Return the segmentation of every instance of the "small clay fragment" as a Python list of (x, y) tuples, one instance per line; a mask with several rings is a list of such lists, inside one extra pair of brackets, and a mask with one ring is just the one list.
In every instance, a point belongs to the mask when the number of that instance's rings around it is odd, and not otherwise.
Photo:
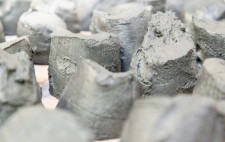
[(12, 54), (13, 54), (24, 51), (28, 56), (29, 54), (29, 56), (32, 60), (33, 55), (33, 51), (30, 44), (29, 40), (27, 36), (23, 36), (25, 37), (20, 37), (14, 40), (2, 43), (0, 43), (0, 49), (4, 50), (9, 53)]
[(131, 72), (125, 73), (112, 73), (106, 70), (105, 68), (90, 60), (84, 60), (81, 64), (76, 75), (70, 78), (71, 79), (63, 91), (62, 96), (57, 107), (63, 109), (73, 112), (77, 117), (79, 117), (82, 123), (87, 125), (91, 129), (95, 136), (96, 140), (108, 139), (117, 138), (120, 136), (121, 129), (125, 120), (134, 101), (139, 95), (138, 84)]
[(38, 105), (34, 107), (30, 107), (21, 109), (16, 113), (5, 123), (0, 130), (0, 134), (1, 142), (75, 142), (73, 141), (80, 142), (93, 142), (92, 137), (87, 129), (82, 126), (72, 114), (58, 110), (46, 110)]
[(29, 35), (29, 40), (32, 48), (34, 52), (34, 57), (33, 59), (34, 63), (39, 64), (48, 64), (49, 54), (50, 50), (51, 36), (50, 36), (53, 31), (60, 29), (66, 29), (66, 25), (65, 24), (58, 16), (44, 13), (40, 12), (34, 12), (28, 11), (21, 16), (18, 24), (17, 35), (20, 36), (24, 36)]
[(53, 96), (58, 97), (60, 96), (65, 86), (68, 82), (71, 77), (75, 74), (77, 70), (77, 66), (85, 59), (90, 59), (98, 63), (103, 66), (107, 69), (114, 72), (121, 72), (121, 66), (119, 57), (120, 55), (120, 47), (118, 39), (115, 35), (107, 33), (102, 33), (96, 34), (89, 36), (84, 36), (80, 34), (63, 33), (63, 31), (58, 33), (52, 34), (51, 48), (49, 64), (50, 91)]
[(67, 27), (67, 29), (71, 31), (72, 32), (79, 32), (80, 30), (80, 29), (78, 21), (77, 12), (77, 7), (76, 2), (78, 0), (33, 0), (31, 4), (30, 9), (33, 11), (37, 11), (52, 14), (54, 14), (58, 16), (66, 23)]
[(94, 11), (91, 27), (90, 28), (93, 33), (102, 32), (102, 31), (112, 33), (118, 36), (119, 40), (120, 40), (121, 50), (121, 56), (120, 54), (121, 62), (121, 70), (124, 71), (128, 71), (130, 66), (131, 59), (134, 52), (140, 47), (143, 40), (145, 34), (147, 30), (148, 24), (151, 18), (151, 6), (143, 7), (139, 7), (138, 5), (130, 4), (124, 4), (113, 8), (108, 12)]
[(10, 116), (22, 106), (26, 106), (33, 105), (40, 102), (41, 95), (40, 93), (40, 89), (36, 81), (33, 65), (30, 60), (30, 57), (24, 52), (22, 52), (12, 55), (0, 49), (0, 103), (0, 125), (2, 125), (5, 121)]
[(196, 76), (198, 72), (198, 65), (196, 60), (197, 58), (196, 56), (195, 45), (190, 35), (185, 32), (185, 26), (182, 22), (178, 20), (174, 13), (170, 12), (163, 13), (159, 12), (151, 17), (153, 18), (149, 24), (148, 32), (145, 37), (141, 48), (138, 49), (133, 58), (131, 65), (137, 77), (141, 83), (143, 88), (143, 95), (175, 95), (181, 93), (192, 93), (193, 88), (195, 85), (197, 80)]
[(28, 10), (32, 0), (4, 0), (2, 7), (1, 5), (0, 14), (0, 18), (3, 24), (4, 29), (6, 34), (11, 35), (16, 35), (17, 31), (17, 24), (19, 20), (20, 16)]
[(202, 96), (205, 96), (214, 98), (218, 100), (224, 100), (225, 98), (225, 61), (221, 59), (215, 58), (211, 58), (206, 60), (205, 61), (202, 68), (198, 82), (195, 88), (194, 89), (194, 94)]
[(140, 100), (136, 101), (131, 112), (127, 121), (123, 129), (122, 138), (121, 142), (223, 142), (225, 137), (224, 130), (224, 119), (225, 113), (221, 113), (217, 108), (217, 102), (212, 99), (208, 98), (197, 97), (189, 96), (180, 96), (175, 98), (160, 97), (154, 98), (147, 98)]
[(194, 37), (197, 47), (197, 49), (202, 60), (213, 57), (225, 59), (225, 43), (224, 45), (225, 39), (225, 32), (224, 28), (225, 24), (225, 21), (219, 21), (221, 22), (206, 20), (199, 20), (195, 18), (193, 20), (193, 25)]

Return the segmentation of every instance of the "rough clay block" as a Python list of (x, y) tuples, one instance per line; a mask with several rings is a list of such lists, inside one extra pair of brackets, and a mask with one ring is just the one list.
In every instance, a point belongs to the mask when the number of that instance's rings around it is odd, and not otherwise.
[(33, 65), (30, 60), (29, 56), (24, 52), (22, 52), (12, 55), (2, 50), (0, 50), (0, 102), (0, 125), (2, 125), (9, 116), (14, 113), (18, 109), (23, 106), (32, 105), (40, 102), (41, 95), (40, 94), (40, 90), (35, 78)]
[(5, 42), (5, 36), (4, 29), (1, 21), (0, 24), (0, 43)]
[(90, 60), (84, 60), (81, 64), (76, 75), (72, 77), (70, 81), (67, 85), (63, 92), (62, 97), (57, 107), (63, 109), (68, 110), (72, 112), (80, 118), (81, 122), (87, 125), (91, 129), (95, 136), (95, 139), (100, 140), (104, 139), (119, 138), (122, 126), (136, 97), (138, 97), (139, 92), (138, 88), (138, 84), (134, 77), (132, 73), (112, 73), (108, 71), (104, 68), (96, 63)]
[(28, 10), (31, 2), (31, 0), (4, 0), (3, 5), (1, 7), (0, 14), (0, 18), (3, 24), (4, 29), (6, 34), (15, 35), (17, 31), (17, 24), (19, 19), (22, 14)]
[(211, 57), (215, 57), (225, 59), (225, 29), (224, 31), (225, 22), (223, 21), (219, 22), (206, 20), (199, 20), (194, 18), (193, 21), (194, 37), (198, 52), (201, 59), (204, 60)]
[(196, 77), (198, 70), (198, 65), (196, 59), (195, 45), (191, 38), (191, 36), (185, 32), (185, 25), (175, 17), (175, 14), (171, 12), (163, 13), (159, 12), (153, 16), (151, 21), (149, 24), (149, 28), (147, 34), (146, 34), (141, 48), (134, 54), (131, 65), (137, 77), (141, 83), (143, 88), (143, 95), (174, 95), (180, 93), (191, 93), (194, 86), (195, 86), (197, 78)]
[(88, 1), (80, 0), (76, 0), (77, 2), (77, 9), (78, 17), (80, 22), (81, 30), (86, 31), (88, 31), (90, 26), (91, 20), (93, 13), (94, 10), (98, 10), (105, 11), (116, 5), (117, 5), (130, 2), (135, 2), (136, 0), (104, 0), (94, 0)]
[(81, 63), (82, 60), (86, 59), (90, 59), (98, 63), (103, 66), (107, 69), (114, 72), (121, 72), (120, 66), (121, 67), (119, 56), (120, 56), (120, 47), (119, 42), (117, 37), (111, 34), (106, 33), (102, 33), (89, 36), (85, 36), (78, 34), (67, 34), (63, 35), (63, 31), (58, 34), (53, 34), (52, 37), (50, 57), (49, 64), (50, 89), (51, 94), (56, 97), (59, 97), (69, 79), (75, 74), (77, 70), (77, 66)]
[(33, 11), (39, 11), (47, 13), (54, 14), (58, 15), (66, 24), (67, 25), (67, 29), (71, 31), (72, 32), (78, 32), (80, 31), (79, 22), (78, 24), (77, 9), (76, 0), (33, 0), (31, 4), (30, 9)]
[(185, 142), (223, 142), (225, 137), (224, 132), (224, 113), (220, 113), (220, 112), (217, 108), (217, 102), (209, 98), (205, 98), (188, 96), (180, 96), (175, 98), (160, 97), (156, 98), (146, 98), (142, 100), (136, 101), (127, 121), (123, 129), (122, 138), (121, 142)]
[(28, 56), (29, 54), (29, 56), (32, 60), (33, 55), (33, 51), (30, 44), (29, 40), (27, 36), (23, 36), (25, 37), (20, 37), (14, 40), (8, 41), (9, 42), (0, 43), (0, 49), (4, 50), (9, 53), (12, 54), (13, 54), (24, 51)]
[(151, 8), (153, 7), (139, 7), (138, 5), (134, 6), (133, 4), (127, 4), (123, 5), (120, 5), (111, 9), (109, 12), (94, 11), (91, 27), (90, 28), (93, 33), (100, 32), (102, 31), (112, 33), (118, 35), (119, 41), (120, 39), (121, 49), (121, 61), (122, 71), (128, 71), (129, 69), (132, 56), (135, 50), (140, 47), (143, 40), (145, 34), (147, 30), (148, 24), (151, 18)]
[(205, 96), (214, 98), (218, 100), (224, 100), (225, 98), (225, 61), (221, 59), (215, 58), (211, 58), (206, 60), (205, 61), (202, 68), (198, 82), (195, 88), (194, 89), (194, 94), (202, 96)]
[(34, 107), (24, 108), (20, 110), (11, 117), (0, 130), (0, 134), (1, 142), (75, 142), (73, 141), (80, 142), (92, 142), (92, 137), (87, 129), (82, 126), (73, 115), (67, 112), (64, 112), (60, 110), (46, 110), (38, 105)]
[(50, 50), (51, 36), (50, 36), (53, 31), (60, 29), (66, 29), (66, 25), (65, 24), (58, 16), (44, 13), (40, 12), (34, 12), (28, 11), (21, 16), (18, 25), (17, 34), (18, 36), (22, 36), (29, 35), (29, 40), (31, 44), (31, 46), (34, 51), (34, 57), (33, 59), (34, 63), (39, 64), (48, 64), (49, 54)]

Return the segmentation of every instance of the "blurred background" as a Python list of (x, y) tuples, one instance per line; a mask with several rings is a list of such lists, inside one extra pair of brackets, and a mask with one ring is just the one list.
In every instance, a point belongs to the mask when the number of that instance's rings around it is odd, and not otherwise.
[[(176, 13), (180, 20), (187, 24), (187, 31), (191, 31), (191, 22), (193, 17), (200, 19), (206, 19), (214, 21), (223, 21), (225, 18), (225, 0), (0, 0), (0, 16), (6, 41), (10, 41), (17, 38), (17, 25), (21, 15), (28, 11), (41, 11), (50, 14), (56, 15), (60, 17), (66, 24), (68, 30), (74, 33), (80, 33), (86, 35), (90, 35), (89, 28), (94, 10), (109, 11), (111, 8), (120, 4), (129, 3), (135, 4), (136, 6), (143, 7), (147, 5), (153, 5), (153, 14), (159, 11), (163, 12), (168, 11), (172, 11)], [(35, 65), (35, 71), (38, 83), (42, 89), (43, 96), (42, 101), (44, 105), (47, 109), (54, 109), (58, 102), (58, 100), (50, 95), (48, 89), (49, 89), (48, 74), (48, 65)], [(109, 142), (119, 142), (119, 140), (109, 140)], [(42, 20), (41, 18), (37, 20)]]

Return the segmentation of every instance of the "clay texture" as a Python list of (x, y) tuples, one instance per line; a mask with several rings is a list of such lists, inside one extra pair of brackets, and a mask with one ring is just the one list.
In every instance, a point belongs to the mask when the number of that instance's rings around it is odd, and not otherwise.
[(0, 14), (0, 18), (3, 24), (4, 29), (6, 34), (13, 35), (15, 35), (17, 32), (17, 24), (21, 15), (28, 10), (31, 3), (31, 0), (4, 0), (2, 7), (1, 5)]
[(20, 37), (14, 40), (2, 43), (0, 43), (0, 49), (4, 50), (9, 53), (12, 54), (13, 54), (24, 51), (28, 56), (29, 54), (30, 59), (32, 59), (33, 55), (33, 49), (32, 49), (29, 41), (28, 36), (22, 36), (24, 37)]
[(31, 4), (30, 9), (33, 11), (38, 11), (51, 14), (54, 14), (58, 16), (66, 23), (67, 27), (67, 29), (71, 31), (72, 32), (78, 32), (80, 31), (79, 22), (78, 24), (77, 9), (76, 0), (33, 0)]
[(126, 4), (124, 5), (120, 5), (111, 9), (109, 12), (95, 11), (94, 12), (92, 21), (91, 28), (90, 28), (93, 33), (100, 32), (102, 31), (112, 33), (118, 36), (118, 37), (120, 41), (121, 49), (120, 53), (121, 63), (121, 67), (122, 71), (128, 71), (130, 66), (131, 59), (134, 52), (136, 50), (140, 47), (143, 40), (145, 34), (147, 30), (148, 24), (151, 18), (151, 8), (153, 8), (149, 6), (145, 7), (141, 7), (137, 5), (131, 4)]
[(5, 124), (0, 130), (0, 134), (1, 142), (64, 142), (62, 141), (69, 142), (75, 142), (73, 141), (82, 142), (92, 142), (92, 137), (87, 129), (85, 128), (78, 122), (74, 116), (69, 113), (58, 110), (50, 111), (52, 110), (46, 110), (39, 106), (34, 107), (24, 108), (13, 115)]
[(206, 60), (205, 61), (202, 68), (198, 82), (195, 88), (194, 89), (194, 94), (201, 96), (205, 96), (214, 98), (218, 100), (224, 100), (225, 98), (225, 61), (221, 59), (215, 58), (211, 58)]
[(152, 20), (149, 24), (148, 32), (145, 36), (142, 46), (134, 55), (131, 66), (142, 85), (143, 89), (143, 95), (175, 95), (179, 93), (191, 93), (193, 88), (195, 85), (197, 80), (196, 76), (198, 72), (198, 65), (196, 61), (196, 55), (194, 42), (192, 40), (190, 35), (185, 32), (185, 26), (182, 22), (178, 20), (174, 13), (170, 12), (163, 13), (159, 12), (152, 16)]
[(120, 55), (120, 47), (118, 39), (115, 35), (107, 33), (102, 33), (96, 34), (89, 36), (85, 36), (78, 34), (72, 34), (68, 33), (64, 34), (64, 32), (59, 32), (61, 33), (56, 33), (52, 35), (51, 50), (50, 54), (49, 67), (50, 89), (51, 94), (56, 97), (60, 96), (65, 86), (68, 82), (71, 77), (75, 74), (77, 70), (77, 66), (85, 59), (90, 59), (98, 63), (103, 66), (107, 69), (114, 72), (121, 72), (121, 66), (119, 57)]
[(132, 73), (112, 73), (106, 70), (105, 68), (90, 60), (84, 60), (81, 64), (76, 75), (72, 77), (70, 81), (67, 85), (63, 92), (62, 96), (57, 107), (63, 109), (73, 112), (77, 117), (79, 117), (82, 123), (87, 125), (93, 132), (96, 140), (108, 139), (117, 138), (120, 136), (121, 129), (126, 118), (133, 103), (135, 99), (139, 94), (138, 89), (138, 84), (134, 77)]
[(59, 29), (66, 29), (66, 25), (65, 24), (58, 16), (44, 13), (40, 12), (36, 12), (28, 11), (21, 16), (18, 25), (17, 34), (18, 36), (22, 36), (29, 35), (29, 40), (34, 53), (34, 57), (33, 59), (34, 63), (39, 64), (48, 64), (50, 48), (51, 38), (51, 33)]
[(2, 50), (0, 50), (0, 102), (0, 125), (2, 125), (5, 121), (11, 115), (20, 108), (20, 107), (25, 106), (33, 105), (40, 102), (41, 95), (40, 94), (40, 90), (35, 77), (34, 73), (34, 69), (29, 57), (28, 56), (25, 52), (21, 52), (14, 55), (12, 55)]
[(223, 27), (225, 26), (225, 21), (218, 22), (214, 21), (204, 20), (199, 20), (195, 18), (193, 20), (194, 38), (200, 58), (203, 60), (213, 57), (225, 59), (225, 44), (224, 46), (225, 38), (225, 31)]
[(123, 130), (121, 142), (182, 142), (223, 142), (225, 137), (224, 132), (224, 113), (218, 110), (216, 101), (209, 98), (205, 98), (188, 96), (180, 96), (175, 98), (160, 97), (156, 98), (146, 98), (135, 102), (134, 106), (125, 125)]

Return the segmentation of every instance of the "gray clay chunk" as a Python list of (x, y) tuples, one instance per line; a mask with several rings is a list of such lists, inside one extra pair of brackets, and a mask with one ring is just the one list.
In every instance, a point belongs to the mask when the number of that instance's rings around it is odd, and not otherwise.
[(108, 71), (104, 68), (96, 63), (90, 60), (84, 60), (81, 64), (76, 75), (72, 77), (64, 90), (61, 98), (57, 107), (63, 109), (73, 112), (75, 116), (79, 117), (82, 123), (87, 125), (91, 130), (95, 136), (95, 140), (109, 139), (116, 138), (120, 137), (120, 133), (124, 122), (135, 99), (138, 97), (139, 93), (138, 83), (132, 73), (112, 73)]
[(4, 50), (9, 53), (12, 54), (13, 54), (24, 51), (28, 56), (29, 54), (29, 56), (32, 60), (33, 54), (33, 49), (32, 49), (29, 41), (28, 36), (22, 36), (24, 37), (20, 37), (14, 40), (8, 41), (9, 42), (0, 43), (0, 49)]
[(121, 49), (120, 53), (121, 63), (121, 70), (124, 71), (128, 71), (130, 66), (131, 59), (133, 54), (141, 45), (144, 38), (145, 33), (147, 32), (148, 24), (151, 18), (151, 12), (152, 6), (142, 7), (132, 4), (124, 4), (115, 7), (110, 10), (109, 12), (95, 11), (94, 12), (91, 26), (90, 28), (93, 33), (105, 31), (104, 32), (114, 33), (113, 34), (117, 35), (120, 41)]
[(197, 80), (196, 76), (198, 72), (198, 65), (196, 61), (196, 56), (195, 45), (190, 35), (185, 32), (185, 26), (182, 22), (178, 20), (174, 13), (170, 12), (163, 13), (159, 12), (152, 16), (152, 19), (149, 25), (148, 31), (141, 46), (134, 55), (132, 60), (131, 67), (133, 69), (143, 88), (143, 95), (175, 95), (181, 93), (192, 93), (193, 88), (195, 85)]
[(61, 33), (56, 33), (52, 35), (51, 50), (50, 54), (49, 67), (50, 91), (52, 95), (59, 98), (65, 86), (73, 75), (76, 74), (77, 66), (85, 59), (90, 59), (98, 63), (103, 66), (107, 69), (114, 72), (121, 72), (120, 66), (121, 67), (119, 56), (120, 56), (120, 47), (118, 39), (115, 35), (107, 33), (102, 33), (96, 34), (89, 36), (84, 36), (80, 34), (75, 34), (60, 32)]
[(195, 88), (194, 89), (194, 94), (201, 96), (211, 97), (218, 100), (224, 100), (225, 98), (225, 61), (221, 59), (217, 58), (209, 58), (204, 61), (203, 65), (198, 82)]
[(40, 102), (41, 94), (40, 95), (40, 90), (35, 78), (33, 65), (30, 60), (29, 56), (24, 52), (22, 52), (12, 55), (0, 49), (0, 103), (0, 125), (2, 125), (8, 118), (10, 116), (16, 111), (23, 106), (26, 106), (33, 105)]
[(80, 29), (78, 21), (77, 12), (77, 6), (76, 1), (78, 0), (33, 0), (31, 4), (30, 9), (33, 11), (37, 11), (52, 14), (54, 14), (58, 16), (66, 23), (67, 29), (71, 31), (72, 32), (78, 32)]
[(224, 130), (224, 113), (221, 113), (217, 108), (217, 102), (212, 99), (208, 98), (195, 97), (191, 96), (180, 96), (175, 98), (159, 97), (153, 98), (151, 97), (136, 101), (127, 121), (123, 129), (122, 138), (121, 142), (223, 142), (225, 137)]
[(122, 4), (130, 2), (134, 2), (137, 0), (90, 0), (76, 0), (77, 4), (77, 12), (79, 20), (80, 26), (81, 26), (81, 30), (86, 31), (90, 30), (89, 29), (89, 28), (93, 14), (93, 11), (96, 10), (106, 11), (116, 5)]
[(202, 60), (206, 60), (205, 59), (214, 57), (215, 58), (220, 58), (225, 59), (225, 31), (224, 27), (225, 25), (225, 21), (219, 21), (221, 22), (216, 21), (204, 20), (199, 20), (195, 18), (194, 17), (193, 22), (194, 36), (195, 42), (197, 46), (197, 49)]
[(0, 134), (1, 142), (75, 142), (73, 141), (80, 142), (93, 142), (92, 137), (88, 130), (82, 126), (76, 118), (70, 113), (59, 110), (47, 110), (39, 106), (31, 107), (24, 108), (20, 110), (16, 113), (5, 123), (0, 130)]
[(28, 11), (21, 16), (18, 25), (17, 34), (19, 37), (29, 35), (29, 40), (34, 53), (34, 57), (33, 60), (35, 64), (48, 64), (49, 55), (50, 49), (51, 37), (51, 33), (59, 29), (66, 29), (66, 25), (65, 24), (58, 16), (44, 13), (40, 12), (36, 12)]

